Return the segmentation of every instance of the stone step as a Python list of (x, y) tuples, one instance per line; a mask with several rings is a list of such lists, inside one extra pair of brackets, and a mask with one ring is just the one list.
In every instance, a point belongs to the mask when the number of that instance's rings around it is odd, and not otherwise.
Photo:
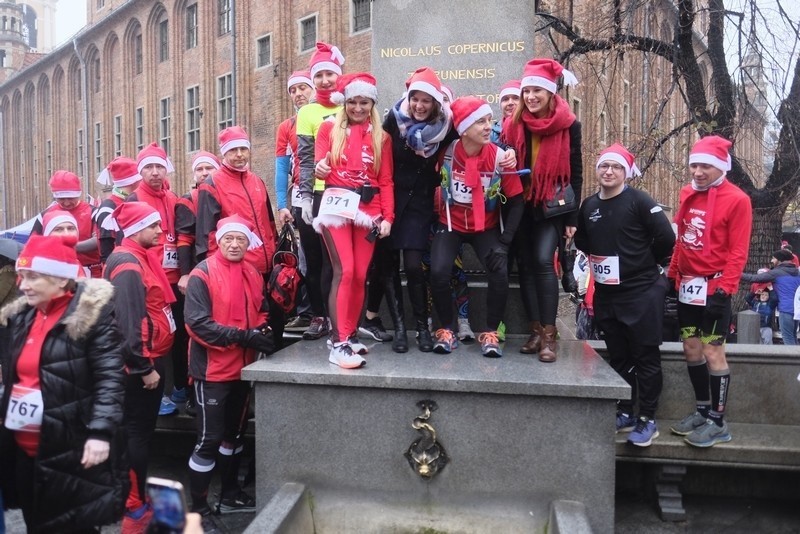
[(732, 438), (730, 442), (717, 444), (709, 448), (699, 448), (688, 445), (683, 437), (670, 433), (670, 426), (678, 421), (658, 418), (657, 422), (660, 434), (649, 447), (638, 447), (626, 443), (629, 433), (616, 434), (616, 459), (623, 461), (646, 462), (665, 464), (698, 465), (800, 471), (800, 427), (788, 425), (754, 424), (747, 423), (727, 422)]

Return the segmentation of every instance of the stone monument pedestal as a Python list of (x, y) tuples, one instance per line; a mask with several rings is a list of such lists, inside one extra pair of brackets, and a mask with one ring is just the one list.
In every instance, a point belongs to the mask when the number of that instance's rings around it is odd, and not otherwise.
[[(256, 412), (257, 502), (261, 509), (289, 482), (302, 485), (317, 533), (349, 531), (417, 531), (424, 528), (462, 532), (520, 532), (543, 531), (554, 522), (550, 518), (552, 503), (567, 501), (581, 502), (592, 531), (613, 532), (615, 465), (614, 423), (616, 399), (630, 395), (628, 386), (584, 341), (560, 341), (559, 361), (547, 365), (517, 352), (522, 339), (506, 342), (506, 356), (497, 360), (482, 358), (478, 346), (461, 346), (452, 355), (423, 354), (414, 349), (403, 355), (392, 353), (389, 344), (373, 344), (365, 368), (347, 371), (328, 363), (325, 342), (300, 342), (243, 370), (243, 379), (255, 381)], [(405, 452), (425, 433), (411, 426), (422, 411), (417, 404), (425, 399), (437, 405), (427, 422), (435, 429), (437, 442), (446, 453), (448, 463), (430, 478), (423, 478), (411, 466)]]

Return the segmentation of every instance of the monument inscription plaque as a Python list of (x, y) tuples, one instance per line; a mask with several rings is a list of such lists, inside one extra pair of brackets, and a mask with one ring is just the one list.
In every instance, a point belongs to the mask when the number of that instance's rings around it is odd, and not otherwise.
[(372, 70), (378, 81), (380, 107), (389, 108), (403, 93), (407, 77), (419, 67), (428, 66), (435, 70), (441, 81), (453, 91), (456, 97), (471, 94), (484, 98), (493, 106), (495, 117), (499, 116), (499, 89), (508, 80), (520, 78), (524, 64), (535, 55), (533, 47), (534, 25), (533, 2), (521, 0), (502, 0), (490, 2), (475, 0), (380, 0), (373, 3), (373, 23)]

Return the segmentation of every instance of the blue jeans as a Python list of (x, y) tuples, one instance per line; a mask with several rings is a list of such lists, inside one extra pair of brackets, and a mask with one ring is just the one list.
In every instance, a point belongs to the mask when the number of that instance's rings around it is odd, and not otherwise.
[(779, 312), (779, 326), (784, 345), (797, 345), (796, 326), (792, 313), (784, 312)]

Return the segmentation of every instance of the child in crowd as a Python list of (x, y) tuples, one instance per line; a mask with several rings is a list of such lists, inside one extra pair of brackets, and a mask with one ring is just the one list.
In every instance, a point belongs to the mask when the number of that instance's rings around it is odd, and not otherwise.
[[(777, 294), (770, 283), (755, 283), (751, 285), (751, 290), (746, 299), (750, 309), (760, 315), (760, 332), (761, 344), (769, 345), (773, 344), (773, 331), (772, 327), (778, 300)], [(759, 273), (768, 271), (768, 269), (759, 269)]]

